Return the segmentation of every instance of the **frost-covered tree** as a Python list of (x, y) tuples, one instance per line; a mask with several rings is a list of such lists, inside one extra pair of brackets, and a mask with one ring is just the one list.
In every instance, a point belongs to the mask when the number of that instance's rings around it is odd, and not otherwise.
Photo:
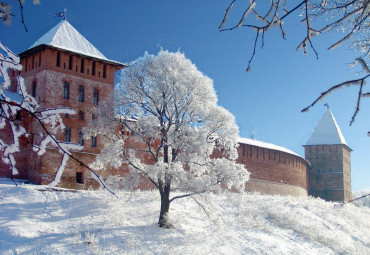
[[(177, 199), (211, 191), (216, 192), (222, 188), (233, 189), (240, 191), (244, 190), (244, 185), (250, 175), (243, 165), (235, 162), (238, 156), (237, 149), (238, 128), (232, 114), (222, 107), (217, 105), (217, 99), (212, 80), (204, 75), (180, 52), (172, 53), (162, 50), (155, 56), (147, 53), (132, 63), (122, 71), (119, 84), (116, 85), (115, 98), (115, 113), (114, 117), (108, 102), (107, 107), (100, 110), (99, 117), (90, 124), (89, 132), (106, 138), (108, 142), (92, 167), (96, 169), (103, 169), (109, 165), (117, 168), (124, 164), (129, 164), (129, 174), (125, 177), (131, 188), (136, 187), (141, 179), (145, 178), (160, 192), (161, 204), (158, 225), (165, 228), (170, 226), (166, 216), (169, 210), (171, 202)], [(172, 190), (179, 192), (174, 197), (170, 196)], [(218, 152), (218, 157), (212, 156), (214, 152)]]
[(356, 108), (351, 120), (350, 125), (354, 122), (356, 116), (360, 108), (360, 103), (361, 99), (370, 96), (370, 92), (364, 90), (365, 80), (370, 77), (369, 65), (370, 39), (370, 24), (369, 20), (370, 12), (370, 0), (305, 0), (299, 1), (277, 0), (271, 0), (267, 3), (262, 1), (249, 0), (246, 6), (235, 8), (243, 8), (243, 13), (236, 24), (226, 27), (228, 17), (233, 14), (233, 6), (242, 1), (232, 0), (226, 11), (222, 21), (219, 27), (219, 31), (224, 31), (233, 30), (237, 28), (245, 28), (255, 30), (255, 37), (253, 51), (248, 63), (247, 71), (251, 71), (251, 65), (256, 52), (258, 41), (260, 39), (262, 49), (264, 44), (264, 34), (274, 28), (278, 28), (283, 38), (285, 39), (284, 23), (289, 16), (299, 15), (302, 23), (304, 23), (305, 35), (301, 43), (297, 46), (297, 50), (302, 50), (307, 54), (309, 46), (318, 58), (318, 54), (312, 40), (316, 36), (321, 35), (332, 31), (344, 34), (337, 41), (333, 41), (331, 46), (327, 49), (332, 50), (345, 42), (349, 42), (350, 46), (358, 55), (354, 60), (353, 65), (360, 64), (363, 70), (364, 74), (361, 78), (347, 81), (333, 86), (324, 92), (309, 106), (301, 111), (306, 111), (330, 93), (345, 86), (359, 86), (357, 98)]

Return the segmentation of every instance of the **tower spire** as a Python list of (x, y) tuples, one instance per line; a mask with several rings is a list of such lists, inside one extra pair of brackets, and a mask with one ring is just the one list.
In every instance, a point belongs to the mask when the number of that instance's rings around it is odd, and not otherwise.
[(64, 18), (62, 19), (66, 21), (67, 20), (66, 17), (66, 9), (63, 10), (65, 11), (57, 12), (54, 14), (54, 17), (59, 17)]
[(326, 111), (312, 133), (306, 144), (307, 145), (321, 145), (325, 144), (328, 145), (339, 144), (343, 144), (348, 146), (346, 141), (343, 135), (341, 130), (338, 125), (328, 105), (326, 104), (324, 105), (328, 107)]

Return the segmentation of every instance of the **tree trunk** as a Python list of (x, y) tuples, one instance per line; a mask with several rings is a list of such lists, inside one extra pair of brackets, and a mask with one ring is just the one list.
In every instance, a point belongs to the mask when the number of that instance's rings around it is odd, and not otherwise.
[[(170, 204), (169, 195), (170, 197), (171, 185), (171, 176), (167, 174), (165, 174), (165, 179), (163, 184), (163, 181), (159, 181), (159, 190), (161, 197), (161, 207), (160, 211), (159, 222), (158, 220), (159, 227), (166, 228), (171, 228), (172, 226), (168, 221), (167, 215), (169, 210)], [(164, 146), (164, 162), (168, 164), (169, 163), (168, 152), (169, 148), (166, 144), (166, 146)], [(165, 142), (167, 142), (166, 138), (165, 140), (164, 138)]]
[(167, 215), (169, 210), (170, 204), (169, 198), (170, 194), (170, 183), (166, 183), (163, 190), (164, 191), (160, 191), (161, 199), (161, 207), (160, 211), (159, 222), (158, 220), (159, 227), (168, 228), (172, 227), (170, 226), (172, 225), (168, 222), (167, 221)]

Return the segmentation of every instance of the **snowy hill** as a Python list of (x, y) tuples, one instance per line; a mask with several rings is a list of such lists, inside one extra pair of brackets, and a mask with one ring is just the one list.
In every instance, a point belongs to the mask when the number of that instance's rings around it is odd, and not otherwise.
[(17, 187), (6, 179), (0, 179), (0, 254), (311, 254), (370, 254), (370, 208), (351, 205), (340, 206), (317, 199), (268, 196), (253, 194), (231, 194), (211, 195), (208, 200), (200, 199), (210, 217), (203, 210), (193, 199), (187, 198), (174, 202), (170, 210), (170, 218), (176, 229), (159, 229), (156, 224), (160, 204), (157, 192), (118, 193), (118, 199), (104, 191), (89, 191), (67, 192), (44, 191), (46, 186), (22, 185)]

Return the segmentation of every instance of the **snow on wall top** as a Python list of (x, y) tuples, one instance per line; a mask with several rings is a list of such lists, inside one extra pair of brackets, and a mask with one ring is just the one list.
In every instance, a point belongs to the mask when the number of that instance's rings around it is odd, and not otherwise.
[(276, 150), (277, 151), (281, 151), (290, 154), (300, 157), (302, 157), (301, 156), (290, 150), (284, 147), (283, 147), (269, 143), (264, 142), (253, 139), (245, 138), (241, 138), (241, 136), (238, 140), (239, 143), (256, 146), (268, 149)]
[(35, 42), (29, 49), (30, 49), (43, 44), (52, 46), (74, 52), (100, 59), (105, 60), (109, 60), (86, 39), (68, 22), (65, 20), (63, 20), (54, 27)]
[(338, 125), (329, 107), (313, 131), (311, 135), (306, 144), (307, 145), (324, 145), (343, 144), (348, 146), (345, 140), (341, 130)]

